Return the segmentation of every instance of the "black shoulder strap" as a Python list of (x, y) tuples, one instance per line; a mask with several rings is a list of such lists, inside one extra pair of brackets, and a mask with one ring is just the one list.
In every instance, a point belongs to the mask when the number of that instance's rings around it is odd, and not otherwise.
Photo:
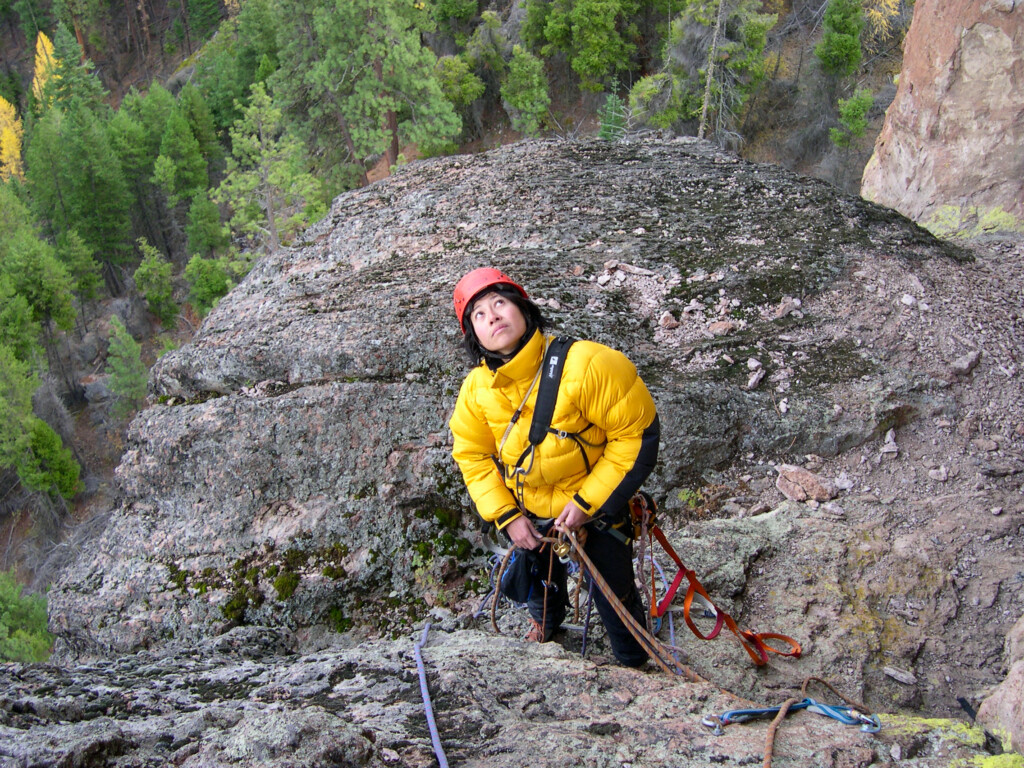
[(556, 403), (561, 376), (569, 347), (575, 342), (574, 338), (561, 336), (554, 339), (549, 345), (544, 361), (533, 415), (529, 435), (530, 444), (534, 446), (542, 442), (548, 431)]

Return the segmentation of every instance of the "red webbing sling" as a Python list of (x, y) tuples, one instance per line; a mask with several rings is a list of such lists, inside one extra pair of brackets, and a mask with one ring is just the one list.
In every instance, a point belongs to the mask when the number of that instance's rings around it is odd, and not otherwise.
[[(683, 613), (686, 623), (694, 634), (702, 640), (711, 640), (718, 636), (724, 625), (734, 634), (757, 666), (767, 664), (769, 651), (781, 656), (798, 658), (802, 651), (800, 644), (786, 635), (768, 632), (760, 633), (740, 629), (733, 618), (715, 605), (697, 578), (695, 572), (685, 566), (653, 518), (657, 509), (651, 509), (652, 504), (644, 494), (637, 494), (629, 501), (637, 538), (646, 530), (650, 538), (658, 541), (677, 566), (678, 570), (670, 586), (659, 603), (657, 599), (657, 590), (653, 556), (651, 567), (651, 590), (650, 611), (652, 617), (662, 617), (668, 610), (685, 576), (689, 584), (683, 603)], [(717, 619), (714, 628), (706, 636), (699, 630), (690, 615), (691, 606), (696, 593), (715, 610)], [(791, 647), (788, 651), (778, 649), (764, 641), (771, 639), (783, 641)]]

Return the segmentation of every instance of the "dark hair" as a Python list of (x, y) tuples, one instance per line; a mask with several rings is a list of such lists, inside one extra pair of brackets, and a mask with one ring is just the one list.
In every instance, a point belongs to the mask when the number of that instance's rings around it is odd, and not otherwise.
[[(467, 303), (463, 319), (465, 331), (463, 345), (472, 365), (477, 365), (482, 361), (493, 370), (516, 355), (537, 330), (543, 331), (549, 324), (537, 305), (525, 298), (514, 287), (504, 284), (496, 284), (485, 289)], [(481, 295), (492, 292), (497, 293), (508, 299), (519, 308), (525, 319), (526, 329), (518, 344), (509, 357), (504, 357), (485, 349), (478, 340), (472, 325), (470, 315), (476, 299)]]

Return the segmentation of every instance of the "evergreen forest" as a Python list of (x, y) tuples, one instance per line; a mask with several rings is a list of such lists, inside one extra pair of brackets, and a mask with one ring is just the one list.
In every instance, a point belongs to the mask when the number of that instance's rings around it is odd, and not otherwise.
[[(0, 554), (0, 566), (35, 587), (44, 586), (60, 532), (68, 521), (85, 521), (110, 479), (129, 419), (146, 403), (147, 370), (161, 353), (187, 340), (205, 314), (245, 275), (257, 254), (293, 243), (339, 193), (368, 184), (408, 161), (445, 154), (480, 151), (521, 137), (597, 135), (613, 142), (629, 131), (655, 130), (702, 137), (756, 160), (782, 164), (855, 191), (901, 65), (901, 44), (913, 11), (908, 0), (172, 0), (0, 0)], [(0, 622), (0, 649), (36, 643)], [(22, 601), (8, 574), (8, 603)]]

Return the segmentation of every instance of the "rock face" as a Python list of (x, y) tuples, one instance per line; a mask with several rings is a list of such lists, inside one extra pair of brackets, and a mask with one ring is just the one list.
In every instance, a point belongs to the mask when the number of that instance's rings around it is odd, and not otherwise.
[[(121, 497), (106, 524), (49, 594), (58, 664), (136, 664), (119, 658), (142, 652), (183, 664), (181, 653), (203, 659), (220, 639), (259, 625), (283, 634), (298, 652), (315, 655), (335, 638), (405, 638), (430, 615), (473, 632), (495, 542), (478, 529), (450, 452), (446, 422), (466, 368), (450, 303), (455, 280), (470, 268), (493, 263), (520, 279), (560, 330), (622, 348), (636, 362), (655, 397), (663, 423), (662, 455), (648, 487), (662, 505), (663, 523), (677, 549), (719, 604), (744, 626), (794, 635), (806, 655), (756, 671), (733, 642), (697, 642), (679, 625), (674, 637), (698, 673), (737, 695), (761, 702), (786, 698), (807, 675), (822, 675), (874, 708), (958, 714), (956, 701), (1001, 681), (1002, 638), (1024, 610), (1022, 549), (1020, 318), (995, 308), (1024, 306), (1019, 246), (970, 257), (893, 212), (774, 167), (754, 166), (697, 141), (649, 136), (620, 143), (523, 142), (487, 154), (414, 163), (387, 180), (342, 196), (299, 246), (267, 256), (205, 321), (192, 343), (162, 358), (151, 375), (154, 403), (133, 421), (118, 474)], [(774, 483), (783, 464), (815, 474), (836, 498), (786, 503)], [(547, 725), (561, 717), (554, 705), (484, 686), (478, 695), (510, 701)], [(470, 718), (448, 722), (476, 750), (479, 722)], [(519, 644), (498, 647), (499, 666), (517, 670)], [(805, 764), (871, 764), (868, 753), (850, 763), (811, 751)], [(523, 765), (522, 752), (515, 762), (495, 755), (465, 765)], [(474, 655), (500, 641), (473, 633)], [(712, 750), (703, 742), (693, 747), (695, 766)], [(671, 756), (637, 765), (682, 765)], [(588, 735), (579, 748), (600, 752)]]
[(884, 126), (863, 176), (862, 196), (898, 210), (934, 231), (975, 233), (1008, 228), (1024, 231), (1024, 4), (1020, 0), (918, 0), (905, 44), (905, 53), (897, 94), (887, 113)]
[[(303, 657), (290, 651), (287, 634), (245, 627), (186, 648), (171, 646), (69, 670), (45, 665), (0, 667), (0, 766), (72, 766), (117, 768), (146, 765), (173, 765), (185, 768), (388, 767), (428, 768), (438, 764), (426, 725), (413, 642), (408, 638), (327, 649)], [(701, 724), (702, 718), (746, 705), (710, 683), (693, 683), (581, 659), (552, 644), (540, 646), (465, 630), (433, 629), (420, 650), (444, 756), (450, 764), (470, 768), (508, 768), (561, 766), (697, 768), (759, 764), (765, 749), (767, 721), (726, 727), (720, 736)], [(981, 758), (982, 732), (949, 722), (888, 718), (878, 736), (805, 711), (792, 714), (778, 729), (773, 767), (886, 765), (893, 754), (913, 756), (899, 765), (934, 768)], [(827, 693), (809, 689), (823, 701), (840, 703)]]
[(1022, 617), (1007, 636), (1005, 654), (1005, 663), (1008, 669), (1007, 677), (982, 703), (978, 711), (978, 722), (997, 733), (1009, 747), (1024, 754), (1024, 617)]

